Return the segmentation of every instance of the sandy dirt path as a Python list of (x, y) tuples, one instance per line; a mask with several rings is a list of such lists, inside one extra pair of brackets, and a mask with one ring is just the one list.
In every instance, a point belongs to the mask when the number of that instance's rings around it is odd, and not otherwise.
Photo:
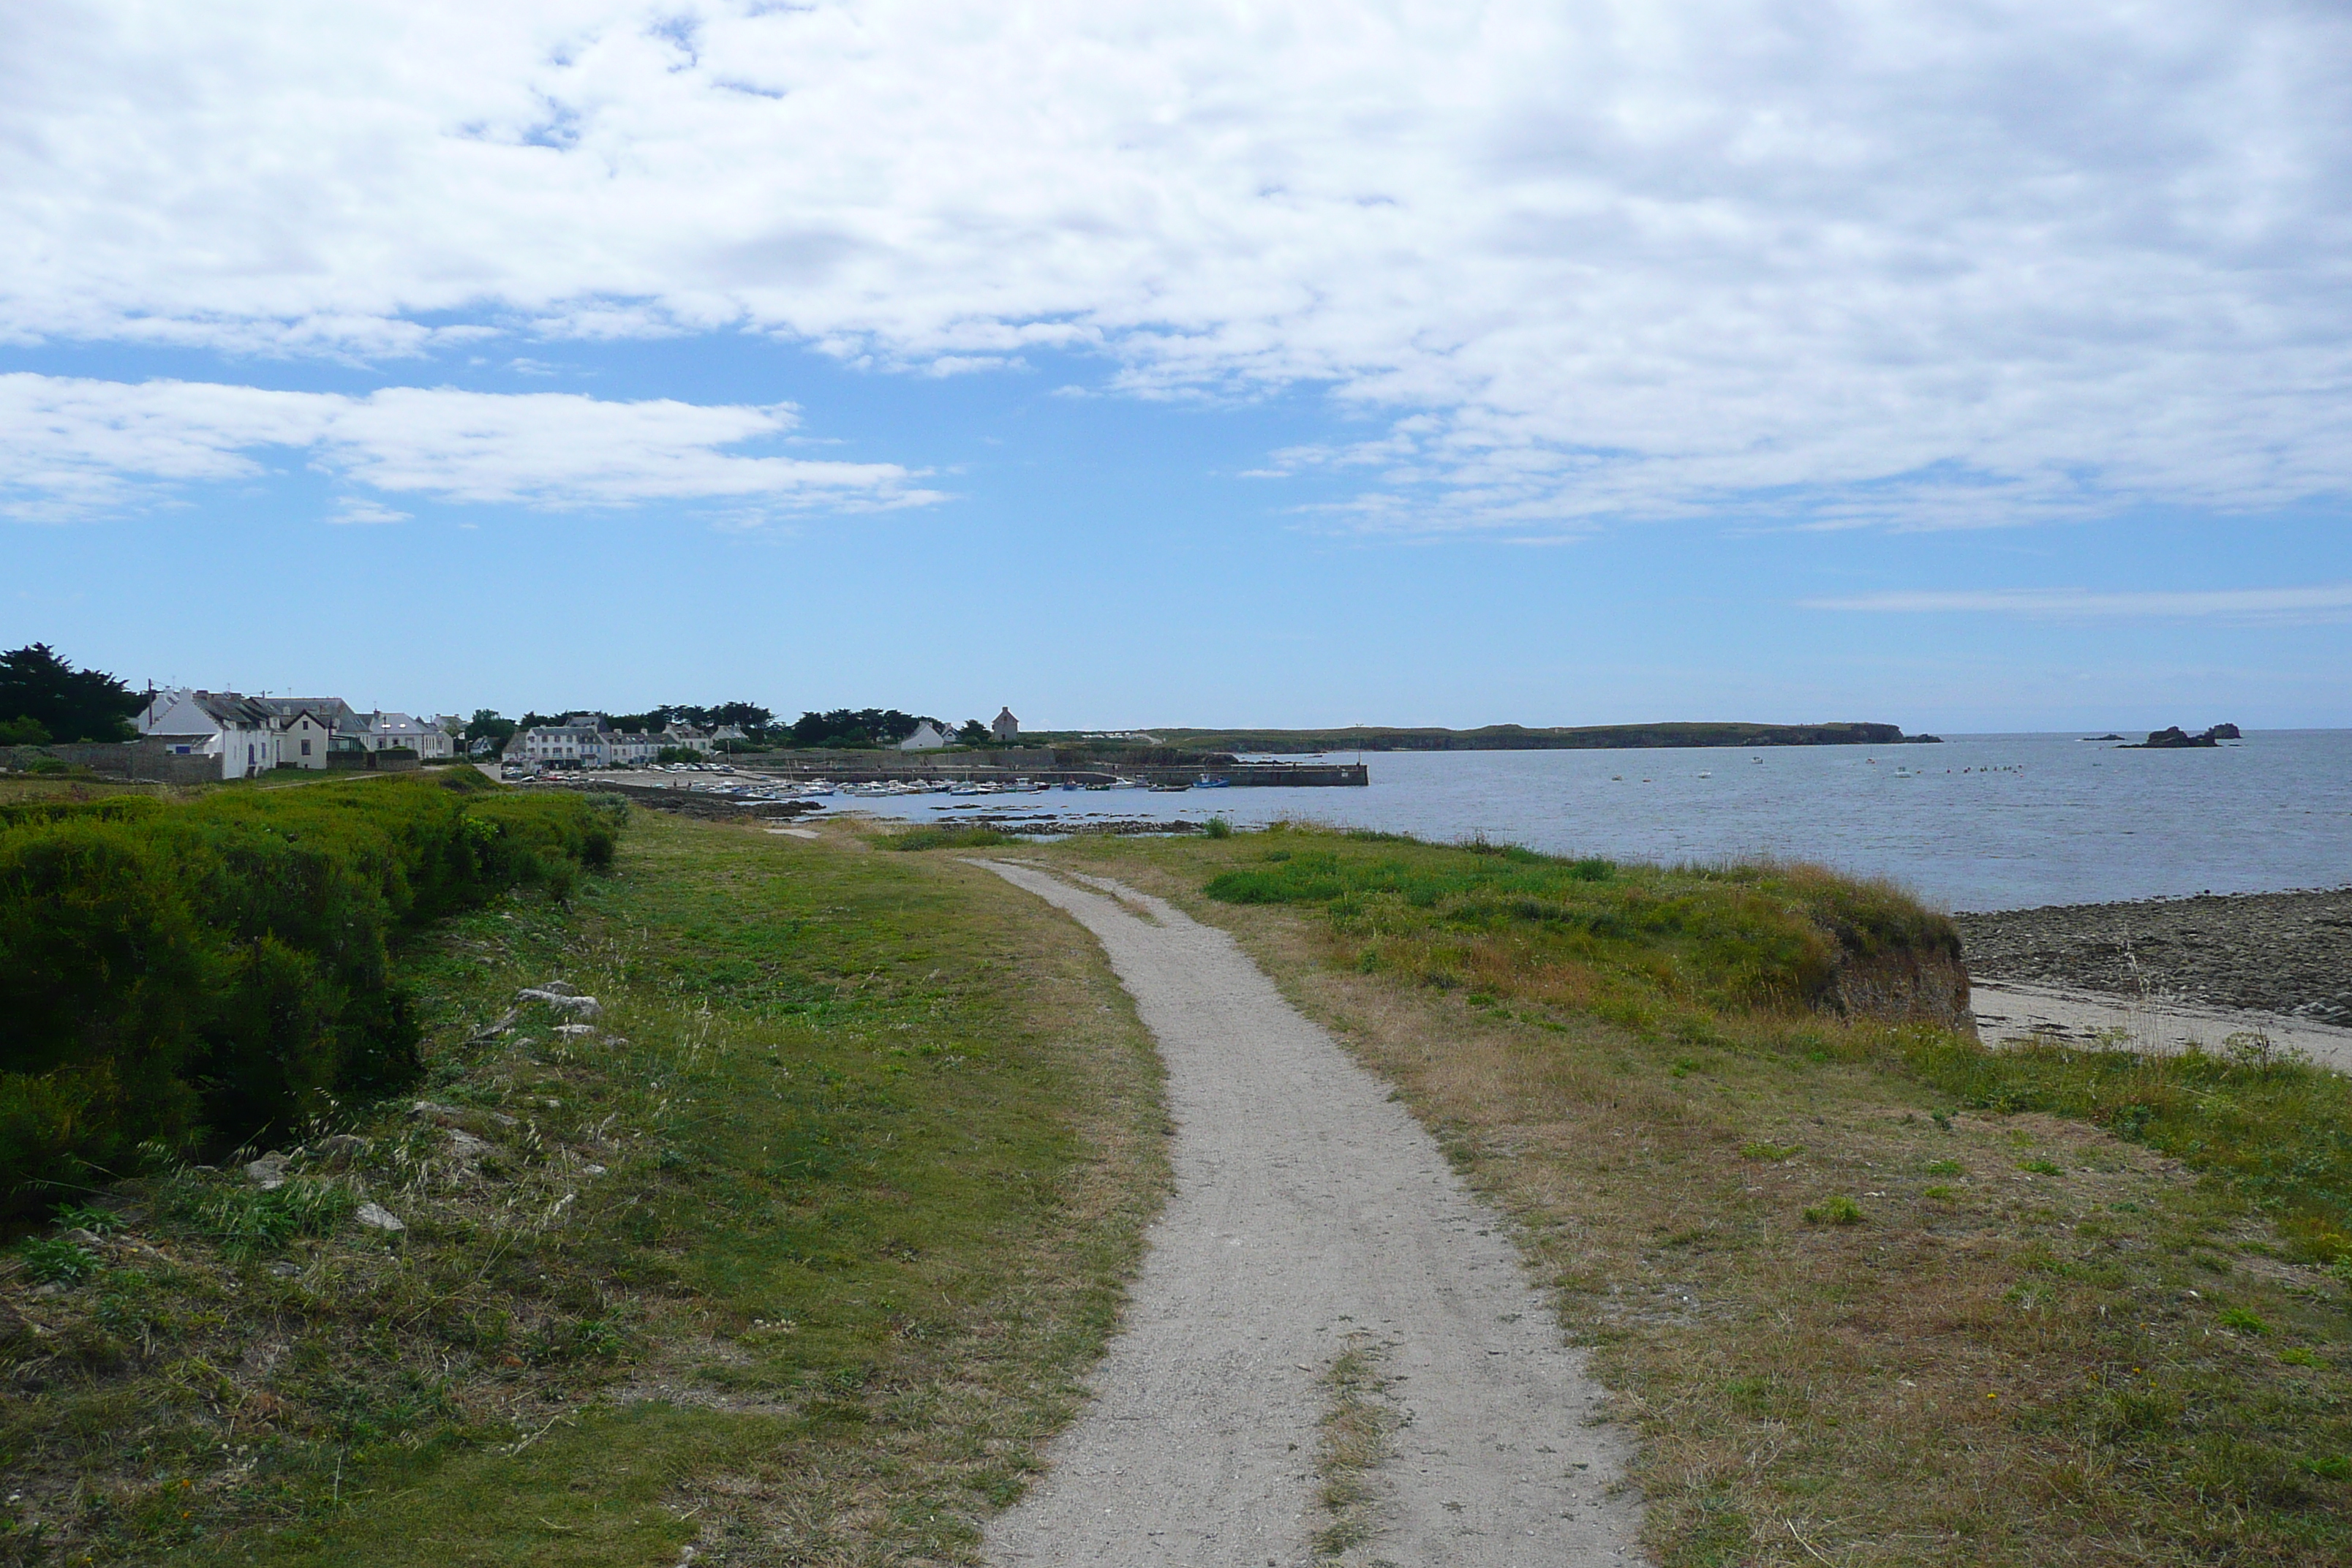
[(1288, 1568), (1311, 1563), (1313, 1536), (1328, 1523), (1313, 1465), (1329, 1394), (1319, 1377), (1357, 1335), (1377, 1346), (1402, 1425), (1376, 1479), (1378, 1534), (1341, 1561), (1505, 1568), (1640, 1563), (1637, 1505), (1607, 1491), (1622, 1469), (1622, 1436), (1591, 1422), (1601, 1395), (1523, 1273), (1496, 1215), (1467, 1194), (1430, 1137), (1387, 1089), (1287, 1003), (1232, 938), (1150, 897), (1090, 877), (1083, 889), (1029, 866), (976, 861), (1073, 915), (1098, 938), (1164, 1054), (1172, 1121), (1175, 1190), (1133, 1289), (1124, 1328), (1097, 1370), (1088, 1409), (1048, 1450), (1046, 1475), (988, 1531), (986, 1555), (995, 1564)]

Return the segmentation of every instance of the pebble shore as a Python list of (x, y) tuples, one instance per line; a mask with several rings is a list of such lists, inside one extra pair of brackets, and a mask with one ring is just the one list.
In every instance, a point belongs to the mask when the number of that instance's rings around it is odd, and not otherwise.
[(2332, 890), (2199, 897), (1954, 915), (1972, 976), (2063, 984), (2121, 996), (2264, 1011), (2352, 1027), (2352, 887)]

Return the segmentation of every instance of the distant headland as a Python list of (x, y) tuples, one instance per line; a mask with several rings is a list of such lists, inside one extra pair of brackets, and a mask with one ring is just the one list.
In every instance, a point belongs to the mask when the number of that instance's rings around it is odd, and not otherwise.
[(1652, 724), (1533, 728), (1507, 723), (1465, 730), (1362, 726), (1328, 730), (1235, 729), (1221, 730), (1163, 729), (1150, 732), (1159, 745), (1192, 752), (1304, 753), (1344, 751), (1394, 752), (1798, 746), (1935, 743), (1941, 738), (1931, 734), (1907, 735), (1894, 724), (1851, 722), (1790, 725), (1740, 722), (1667, 722)]

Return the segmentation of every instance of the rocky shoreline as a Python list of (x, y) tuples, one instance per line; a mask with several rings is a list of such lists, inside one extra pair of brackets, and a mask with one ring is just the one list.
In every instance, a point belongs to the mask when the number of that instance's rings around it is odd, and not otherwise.
[(1964, 942), (1964, 960), (1973, 976), (2060, 984), (2118, 995), (2281, 1014), (2352, 1027), (2352, 887), (2332, 890), (2197, 897), (1954, 915)]

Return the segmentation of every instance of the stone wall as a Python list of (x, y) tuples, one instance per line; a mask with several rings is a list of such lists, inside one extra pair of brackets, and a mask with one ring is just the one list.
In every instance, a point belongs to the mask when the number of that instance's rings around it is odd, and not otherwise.
[(105, 777), (182, 784), (219, 781), (221, 775), (218, 757), (172, 754), (163, 742), (151, 738), (126, 742), (68, 743), (42, 746), (0, 747), (0, 766), (19, 772), (30, 769), (38, 759), (49, 758), (73, 768), (86, 767)]

